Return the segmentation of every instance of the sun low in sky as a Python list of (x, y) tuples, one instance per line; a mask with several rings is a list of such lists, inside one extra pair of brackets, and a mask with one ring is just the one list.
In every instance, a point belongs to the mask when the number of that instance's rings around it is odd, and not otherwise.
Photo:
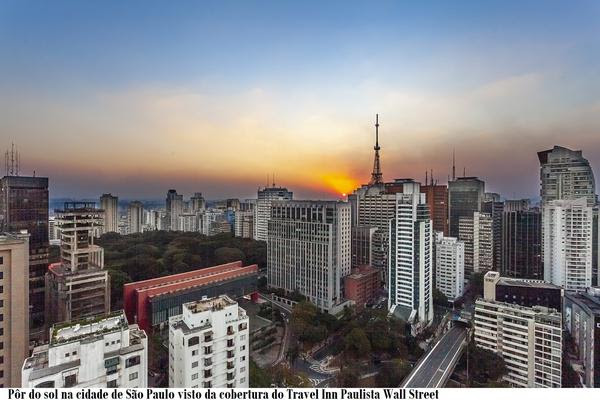
[(385, 180), (408, 177), (424, 180), (425, 170), (432, 170), (442, 184), (450, 173), (452, 149), (456, 149), (458, 171), (486, 179), (487, 187), (508, 197), (536, 196), (539, 189), (539, 169), (536, 152), (557, 144), (581, 150), (597, 170), (600, 166), (600, 3), (596, 1), (558, 2), (553, 1), (371, 2), (356, 1), (250, 2), (74, 1), (28, 2), (8, 0), (0, 4), (0, 151), (15, 141), (22, 154), (22, 172), (50, 176), (52, 196), (92, 197), (110, 191), (124, 198), (162, 198), (171, 187), (186, 195), (199, 190), (210, 198), (255, 196), (257, 187), (266, 185), (264, 176), (275, 172), (278, 184), (292, 189), (299, 197), (337, 198), (368, 181), (372, 167), (375, 113), (379, 113), (382, 170)]

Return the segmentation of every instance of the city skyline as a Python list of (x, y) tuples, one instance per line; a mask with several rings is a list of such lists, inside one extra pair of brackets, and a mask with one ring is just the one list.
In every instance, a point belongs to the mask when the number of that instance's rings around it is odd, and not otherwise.
[(159, 3), (85, 4), (64, 1), (47, 4), (5, 3), (0, 12), (0, 43), (11, 56), (0, 65), (0, 127), (3, 151), (14, 141), (20, 149), (22, 175), (50, 176), (51, 197), (92, 198), (111, 191), (123, 198), (161, 199), (171, 187), (187, 195), (201, 190), (207, 198), (252, 197), (274, 172), (276, 183), (296, 192), (298, 198), (336, 198), (367, 182), (372, 170), (375, 114), (379, 112), (381, 161), (384, 180), (411, 177), (422, 182), (430, 169), (443, 184), (451, 173), (452, 149), (456, 149), (457, 173), (477, 176), (486, 182), (486, 189), (509, 198), (539, 197), (539, 164), (535, 153), (559, 145), (582, 151), (593, 167), (600, 165), (600, 145), (596, 139), (600, 128), (600, 56), (594, 50), (600, 42), (600, 4), (582, 1), (578, 8), (556, 2), (506, 4), (502, 2), (448, 4), (342, 3), (271, 4), (259, 9), (247, 4), (208, 3), (167, 6)]

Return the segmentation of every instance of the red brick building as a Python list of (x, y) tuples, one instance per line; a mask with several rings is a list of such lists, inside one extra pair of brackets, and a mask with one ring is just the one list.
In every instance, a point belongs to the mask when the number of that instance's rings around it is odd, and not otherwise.
[(352, 273), (344, 278), (345, 297), (355, 302), (357, 309), (362, 309), (367, 304), (377, 299), (377, 293), (381, 286), (381, 278), (379, 270), (368, 265), (363, 265), (352, 270)]
[(130, 323), (137, 323), (141, 329), (148, 331), (154, 327), (168, 322), (169, 317), (181, 313), (182, 304), (193, 301), (201, 300), (203, 296), (214, 297), (225, 293), (234, 299), (251, 293), (253, 301), (257, 300), (258, 265), (243, 266), (241, 261), (230, 263), (148, 280), (124, 284), (124, 307), (126, 315)]

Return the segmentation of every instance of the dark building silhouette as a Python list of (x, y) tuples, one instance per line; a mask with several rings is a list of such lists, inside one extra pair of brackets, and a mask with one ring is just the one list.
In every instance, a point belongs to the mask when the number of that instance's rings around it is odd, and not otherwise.
[(543, 279), (544, 275), (542, 263), (541, 251), (542, 245), (541, 241), (542, 221), (540, 209), (534, 208), (532, 209), (524, 209), (504, 212), (502, 218), (502, 262), (500, 270), (503, 276), (515, 278), (536, 279)]

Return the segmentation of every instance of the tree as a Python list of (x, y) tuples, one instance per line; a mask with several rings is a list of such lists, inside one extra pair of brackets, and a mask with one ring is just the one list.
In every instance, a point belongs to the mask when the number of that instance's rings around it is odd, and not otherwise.
[(433, 287), (433, 303), (440, 306), (447, 307), (449, 306), (449, 304), (447, 296), (437, 288)]
[(228, 247), (221, 247), (216, 250), (214, 254), (215, 260), (217, 264), (224, 264), (237, 261), (244, 261), (245, 259), (244, 253), (240, 249), (236, 248)]
[(506, 367), (503, 358), (491, 351), (478, 347), (474, 342), (470, 342), (468, 346), (468, 350), (461, 359), (460, 364), (462, 368), (466, 368), (466, 354), (468, 354), (469, 360), (469, 376), (470, 380), (484, 385), (500, 380), (506, 373)]
[(249, 359), (249, 386), (253, 388), (270, 388), (272, 381), (270, 375), (266, 371), (262, 369), (255, 363), (253, 359)]
[(401, 359), (395, 359), (390, 362), (387, 362), (383, 364), (376, 377), (375, 380), (378, 387), (398, 387), (402, 381), (409, 373), (411, 369), (410, 365), (405, 361)]
[(336, 387), (342, 388), (346, 388), (359, 387), (359, 382), (360, 374), (356, 366), (342, 366), (342, 367), (336, 376)]
[(359, 328), (353, 328), (350, 332), (344, 339), (345, 343), (345, 349), (347, 354), (355, 358), (361, 358), (369, 356), (371, 351), (371, 345), (368, 338), (363, 329)]

